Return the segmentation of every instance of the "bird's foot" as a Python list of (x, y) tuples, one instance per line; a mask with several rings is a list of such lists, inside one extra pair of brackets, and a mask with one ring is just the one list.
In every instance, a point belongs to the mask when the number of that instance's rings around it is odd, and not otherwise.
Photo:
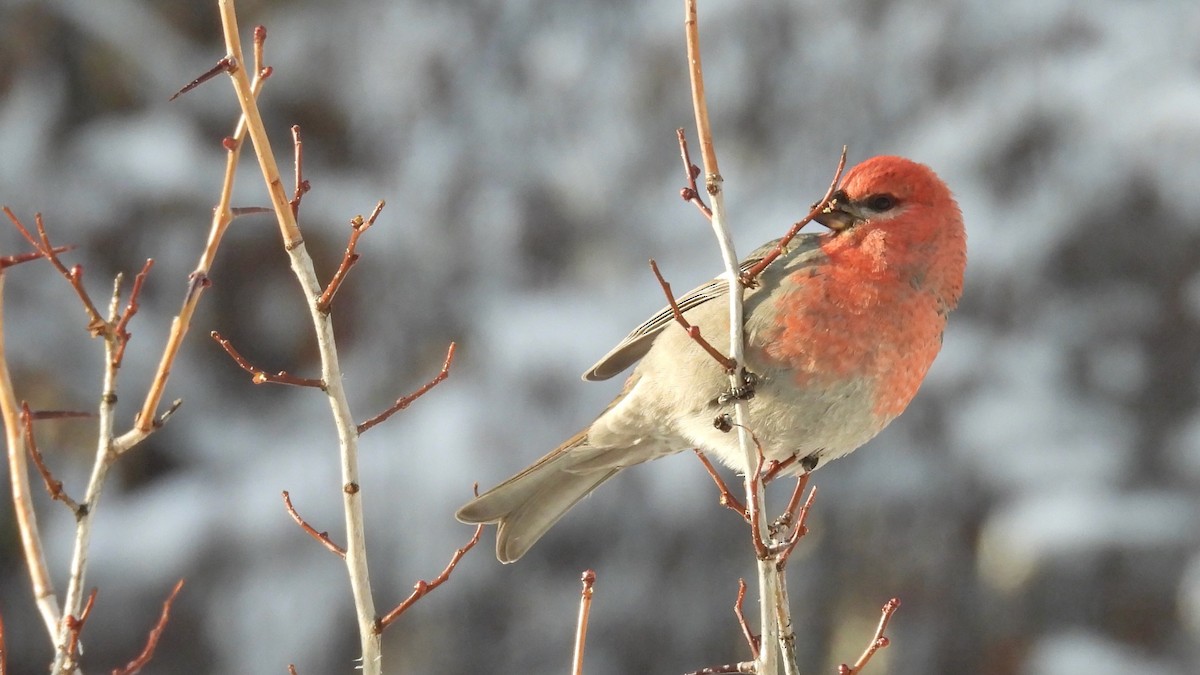
[(759, 382), (759, 377), (754, 373), (743, 368), (740, 377), (741, 383), (739, 386), (733, 387), (727, 392), (723, 392), (717, 397), (716, 401), (719, 405), (723, 405), (736, 401), (747, 401), (754, 397), (756, 387)]

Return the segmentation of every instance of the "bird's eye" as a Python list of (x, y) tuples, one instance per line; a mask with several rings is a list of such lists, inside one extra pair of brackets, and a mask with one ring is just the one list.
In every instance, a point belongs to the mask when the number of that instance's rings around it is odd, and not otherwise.
[(897, 203), (897, 199), (893, 196), (889, 194), (878, 194), (867, 197), (866, 204), (872, 211), (879, 212), (885, 212), (895, 207)]

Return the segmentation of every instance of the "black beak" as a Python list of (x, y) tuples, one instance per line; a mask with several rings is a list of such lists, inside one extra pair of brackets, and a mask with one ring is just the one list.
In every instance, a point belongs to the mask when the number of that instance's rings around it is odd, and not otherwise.
[(836, 232), (844, 231), (864, 219), (854, 204), (843, 191), (839, 190), (834, 195), (825, 209), (813, 219), (817, 222)]

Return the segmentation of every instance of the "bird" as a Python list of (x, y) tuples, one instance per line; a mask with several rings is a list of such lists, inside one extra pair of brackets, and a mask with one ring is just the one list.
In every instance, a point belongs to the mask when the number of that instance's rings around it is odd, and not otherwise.
[[(732, 392), (727, 371), (680, 326), (667, 306), (631, 332), (582, 376), (587, 381), (606, 380), (637, 364), (616, 398), (591, 423), (535, 463), (461, 507), (455, 515), (462, 523), (497, 523), (496, 556), (501, 563), (516, 562), (576, 503), (626, 468), (695, 447), (741, 473), (752, 470), (729, 423), (737, 393), (747, 400), (750, 427), (766, 460), (787, 464), (784, 473), (800, 474), (844, 456), (874, 437), (909, 405), (940, 349), (948, 314), (959, 304), (966, 264), (966, 235), (961, 211), (948, 187), (929, 166), (899, 156), (877, 156), (859, 163), (844, 175), (826, 208), (814, 219), (828, 230), (797, 235), (744, 292), (744, 360), (751, 392)], [(676, 299), (686, 320), (707, 336), (729, 335), (728, 278), (725, 274)], [(744, 273), (778, 245), (779, 239), (757, 248), (740, 265)]]

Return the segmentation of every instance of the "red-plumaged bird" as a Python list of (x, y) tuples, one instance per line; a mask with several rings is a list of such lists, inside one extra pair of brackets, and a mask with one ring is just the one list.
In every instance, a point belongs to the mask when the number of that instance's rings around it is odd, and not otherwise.
[[(757, 286), (744, 291), (745, 366), (757, 379), (748, 402), (750, 425), (768, 460), (793, 460), (786, 471), (806, 472), (853, 451), (876, 435), (909, 405), (940, 349), (947, 316), (961, 296), (966, 259), (966, 238), (961, 213), (947, 186), (930, 168), (905, 158), (882, 155), (862, 162), (846, 174), (828, 210), (816, 219), (830, 231), (796, 236), (786, 253), (760, 275)], [(727, 373), (680, 327), (667, 307), (632, 332), (583, 376), (588, 380), (605, 380), (638, 363), (619, 395), (590, 425), (523, 471), (462, 507), (456, 517), (467, 523), (498, 523), (497, 558), (504, 563), (516, 561), (580, 499), (627, 467), (695, 447), (737, 470), (748, 471), (736, 434), (720, 430), (713, 420), (732, 411)], [(728, 281), (722, 277), (695, 289), (677, 300), (687, 320), (711, 338), (729, 335)], [(741, 263), (746, 271), (776, 245), (770, 241)]]

